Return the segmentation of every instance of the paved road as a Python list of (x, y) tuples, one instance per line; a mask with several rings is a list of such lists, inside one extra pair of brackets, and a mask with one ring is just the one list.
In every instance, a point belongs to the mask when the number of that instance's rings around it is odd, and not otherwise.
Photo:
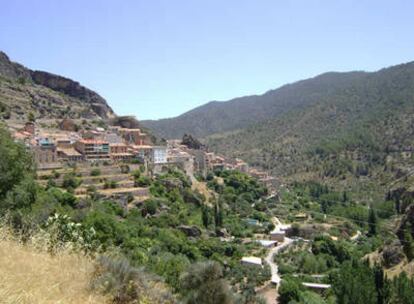
[[(277, 304), (277, 289), (279, 286), (281, 280), (280, 276), (278, 272), (278, 265), (274, 261), (273, 257), (282, 250), (292, 244), (295, 241), (289, 238), (285, 238), (284, 242), (280, 243), (276, 246), (270, 249), (265, 259), (265, 260), (270, 267), (271, 271), (271, 282), (266, 286), (262, 289), (261, 294), (265, 299), (267, 304)], [(273, 217), (272, 221), (275, 226), (275, 231), (281, 230), (285, 230), (289, 225), (283, 225), (277, 217)], [(272, 284), (277, 284), (275, 288)]]
[(279, 244), (276, 246), (270, 249), (266, 257), (265, 256), (265, 261), (269, 264), (271, 271), (271, 282), (276, 284), (279, 285), (281, 279), (278, 273), (278, 266), (273, 260), (274, 255), (278, 254), (281, 250), (287, 247), (294, 242), (293, 241), (293, 240), (289, 238), (285, 238), (284, 242)]

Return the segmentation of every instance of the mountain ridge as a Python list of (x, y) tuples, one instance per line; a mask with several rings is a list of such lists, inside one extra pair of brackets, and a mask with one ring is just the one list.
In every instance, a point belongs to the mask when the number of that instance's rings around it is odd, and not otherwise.
[[(309, 95), (315, 94), (318, 87), (328, 84), (332, 81), (332, 78), (339, 78), (338, 81), (345, 84), (350, 82), (352, 77), (360, 75), (365, 75), (369, 72), (354, 71), (345, 73), (337, 72), (329, 72), (307, 79), (284, 85), (276, 89), (270, 90), (260, 95), (250, 95), (236, 98), (226, 101), (211, 101), (203, 105), (186, 112), (176, 117), (157, 120), (145, 120), (141, 122), (146, 126), (151, 129), (159, 135), (168, 138), (179, 138), (186, 133), (190, 133), (198, 137), (202, 137), (217, 133), (231, 131), (243, 128), (254, 123), (275, 117), (303, 104), (303, 97), (295, 96), (295, 92), (299, 88), (307, 91)], [(309, 102), (313, 102), (315, 98), (311, 97)]]

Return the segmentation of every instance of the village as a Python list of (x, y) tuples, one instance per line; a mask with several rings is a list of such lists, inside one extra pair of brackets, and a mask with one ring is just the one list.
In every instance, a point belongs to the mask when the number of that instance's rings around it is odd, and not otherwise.
[[(254, 168), (250, 168), (247, 163), (240, 159), (230, 159), (209, 151), (204, 147), (196, 147), (181, 140), (168, 140), (162, 145), (153, 143), (153, 139), (139, 128), (127, 128), (119, 126), (97, 127), (90, 129), (75, 130), (72, 120), (63, 119), (56, 128), (42, 128), (41, 123), (35, 122), (27, 122), (20, 126), (16, 125), (9, 128), (16, 141), (23, 142), (33, 154), (37, 168), (38, 182), (45, 185), (53, 179), (53, 183), (63, 184), (65, 177), (72, 172), (76, 171), (76, 177), (82, 181), (74, 190), (74, 194), (79, 198), (91, 195), (91, 189), (103, 197), (115, 199), (127, 209), (142, 203), (150, 197), (149, 188), (144, 184), (137, 184), (130, 172), (138, 170), (149, 177), (163, 173), (169, 168), (178, 168), (185, 172), (193, 183), (197, 184), (196, 176), (206, 177), (209, 172), (217, 170), (236, 170), (247, 174), (255, 178), (268, 188), (268, 199), (277, 196), (277, 180), (266, 172)], [(274, 229), (267, 234), (253, 240), (244, 240), (248, 242), (254, 241), (268, 252), (264, 258), (253, 256), (246, 256), (241, 259), (240, 263), (257, 267), (262, 267), (266, 264), (270, 265), (271, 277), (270, 281), (259, 290), (265, 297), (274, 299), (276, 290), (272, 286), (278, 287), (281, 281), (277, 265), (274, 261), (274, 256), (286, 249), (297, 240), (286, 236), (287, 230), (291, 229), (291, 224), (282, 224), (278, 218), (272, 217)], [(304, 281), (303, 285), (314, 290), (330, 288), (330, 285), (308, 283)], [(306, 214), (296, 214), (296, 221), (306, 220)], [(257, 220), (247, 219), (249, 225), (261, 225)]]
[[(58, 122), (54, 128), (42, 127), (45, 123), (30, 121), (9, 126), (11, 133), (16, 140), (24, 143), (33, 154), (39, 178), (44, 180), (53, 172), (65, 173), (70, 168), (76, 167), (79, 174), (83, 176), (82, 187), (76, 188), (76, 195), (81, 196), (86, 194), (87, 186), (94, 185), (102, 194), (112, 196), (118, 194), (127, 194), (145, 198), (147, 195), (143, 189), (135, 187), (133, 181), (129, 180), (129, 172), (139, 168), (148, 176), (153, 176), (161, 173), (172, 166), (183, 170), (193, 182), (196, 176), (204, 177), (211, 171), (220, 169), (237, 170), (256, 178), (267, 187), (271, 194), (275, 193), (276, 179), (265, 172), (254, 168), (250, 168), (247, 163), (240, 159), (226, 158), (209, 151), (206, 147), (196, 148), (183, 144), (181, 140), (169, 140), (157, 145), (153, 144), (153, 138), (138, 128), (127, 128), (119, 126), (96, 127), (85, 129), (79, 129), (72, 120), (65, 118)], [(100, 167), (99, 173), (90, 174), (94, 167)], [(128, 166), (128, 172), (125, 172), (124, 166)], [(110, 187), (105, 187), (108, 183), (112, 183)]]

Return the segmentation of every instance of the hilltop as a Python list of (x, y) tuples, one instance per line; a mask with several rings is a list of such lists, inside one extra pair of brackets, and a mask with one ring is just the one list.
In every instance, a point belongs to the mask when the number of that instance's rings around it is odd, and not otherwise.
[(12, 62), (6, 54), (0, 51), (0, 114), (4, 119), (19, 120), (25, 120), (30, 112), (37, 118), (43, 119), (68, 117), (73, 118), (84, 118), (91, 119), (100, 118), (104, 119), (111, 118), (115, 116), (114, 112), (103, 97), (73, 80), (54, 74), (42, 71), (36, 71), (29, 69), (18, 63)]

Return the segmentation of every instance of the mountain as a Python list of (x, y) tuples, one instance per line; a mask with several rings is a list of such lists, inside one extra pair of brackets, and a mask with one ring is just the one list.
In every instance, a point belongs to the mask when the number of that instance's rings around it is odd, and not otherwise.
[(34, 71), (29, 69), (18, 63), (12, 62), (6, 54), (0, 51), (0, 113), (4, 118), (17, 119), (22, 119), (30, 113), (33, 113), (36, 118), (57, 118), (61, 117), (82, 118), (101, 118), (105, 119), (114, 117), (115, 115), (113, 111), (104, 98), (99, 95), (95, 92), (70, 79), (42, 71)]
[(244, 128), (258, 122), (268, 119), (278, 117), (294, 109), (299, 109), (305, 106), (316, 102), (337, 91), (356, 83), (369, 74), (362, 72), (351, 72), (349, 73), (328, 73), (309, 79), (283, 86), (278, 89), (269, 91), (262, 95), (256, 95), (237, 98), (224, 102), (213, 101), (192, 110), (174, 118), (142, 121), (144, 125), (153, 130), (157, 134), (166, 138), (181, 138), (184, 134), (189, 133), (197, 137), (202, 137), (216, 133), (220, 133)]
[(285, 181), (315, 180), (356, 193), (362, 193), (370, 200), (383, 197), (385, 192), (390, 188), (392, 182), (414, 172), (414, 61), (371, 72), (326, 73), (316, 77), (287, 85), (259, 96), (251, 96), (239, 98), (226, 102), (214, 102), (195, 109), (176, 118), (142, 122), (163, 137), (181, 137), (184, 132), (201, 137), (211, 150), (233, 157), (239, 157), (247, 161), (251, 165), (269, 170), (276, 176)]

